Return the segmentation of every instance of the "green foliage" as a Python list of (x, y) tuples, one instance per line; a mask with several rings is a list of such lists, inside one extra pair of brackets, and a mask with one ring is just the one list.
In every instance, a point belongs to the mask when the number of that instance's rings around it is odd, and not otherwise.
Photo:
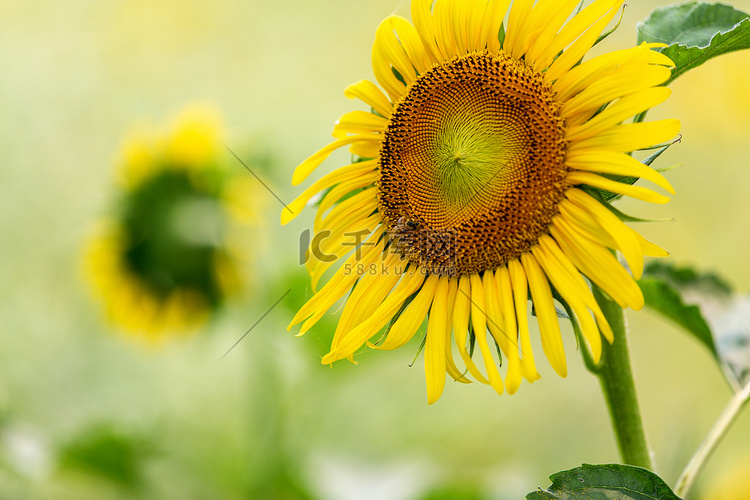
[(585, 464), (580, 467), (566, 471), (559, 472), (549, 477), (553, 483), (547, 490), (540, 490), (526, 495), (526, 500), (631, 500), (679, 500), (666, 483), (653, 473), (645, 469), (637, 467), (617, 464), (603, 465), (589, 465)]
[(731, 384), (737, 389), (750, 381), (750, 297), (735, 294), (727, 283), (719, 277), (710, 273), (701, 273), (690, 267), (679, 267), (661, 261), (648, 264), (639, 283), (644, 295), (646, 305), (675, 322), (705, 345), (720, 365), (727, 369)]
[(700, 275), (694, 270), (686, 267), (678, 268), (670, 264), (655, 260), (646, 266), (643, 277), (639, 282), (647, 306), (672, 320), (682, 327), (708, 348), (712, 355), (718, 359), (718, 354), (711, 330), (698, 306), (685, 303), (682, 294), (689, 289), (701, 290), (705, 293), (714, 293), (724, 295), (731, 293), (726, 284), (718, 278), (712, 274)]
[(99, 425), (88, 429), (68, 443), (62, 446), (58, 452), (61, 470), (75, 470), (90, 473), (113, 482), (129, 489), (138, 489), (142, 484), (142, 469), (143, 461), (151, 455), (154, 447), (142, 438), (130, 436), (107, 425)]
[(439, 487), (431, 490), (422, 497), (421, 500), (482, 500), (487, 498), (476, 484), (467, 482), (465, 483), (460, 483)]
[(699, 66), (710, 59), (726, 53), (750, 48), (750, 17), (747, 13), (737, 10), (730, 6), (717, 3), (690, 2), (656, 9), (645, 21), (637, 25), (638, 35), (638, 42), (658, 42), (665, 43), (669, 46), (660, 50), (676, 64), (666, 85), (687, 71)]

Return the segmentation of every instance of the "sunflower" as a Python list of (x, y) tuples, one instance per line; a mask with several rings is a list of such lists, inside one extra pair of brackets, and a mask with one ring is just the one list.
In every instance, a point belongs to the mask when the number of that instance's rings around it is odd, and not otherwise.
[[(575, 13), (579, 0), (451, 0), (412, 0), (411, 21), (391, 15), (378, 26), (371, 63), (378, 85), (364, 79), (346, 88), (345, 96), (363, 101), (371, 110), (348, 112), (337, 121), (333, 133), (335, 141), (308, 158), (294, 172), (292, 184), (302, 183), (333, 151), (346, 146), (358, 160), (327, 174), (307, 189), (282, 213), (282, 224), (294, 218), (315, 194), (324, 191), (314, 223), (319, 245), (307, 253), (313, 289), (333, 263), (345, 261), (295, 316), (290, 326), (303, 321), (301, 335), (340, 299), (349, 293), (324, 364), (352, 357), (361, 346), (387, 350), (405, 345), (429, 316), (423, 345), (428, 401), (433, 404), (442, 394), (447, 374), (459, 382), (470, 382), (468, 375), (500, 392), (515, 393), (524, 378), (531, 383), (539, 378), (529, 336), (529, 297), (538, 322), (543, 351), (555, 372), (566, 377), (567, 367), (555, 299), (567, 306), (582, 332), (595, 361), (601, 359), (602, 337), (611, 342), (614, 336), (591, 291), (593, 282), (624, 308), (641, 309), (644, 299), (635, 280), (641, 275), (644, 255), (663, 256), (667, 253), (624, 224), (601, 193), (627, 196), (654, 203), (666, 203), (668, 197), (647, 188), (620, 181), (624, 178), (643, 178), (673, 194), (672, 186), (661, 175), (629, 154), (674, 138), (680, 127), (678, 120), (624, 123), (668, 98), (671, 89), (658, 86), (668, 79), (672, 62), (648, 43), (581, 61), (622, 6), (622, 0), (598, 0)], [(630, 271), (621, 264), (612, 250), (621, 251)], [(481, 352), (481, 363), (472, 359), (475, 344)], [(457, 352), (466, 368), (456, 365)]]
[(110, 319), (132, 334), (156, 341), (175, 331), (185, 331), (200, 325), (229, 297), (242, 289), (243, 283), (240, 271), (240, 253), (232, 241), (240, 224), (252, 223), (256, 210), (248, 193), (253, 191), (242, 177), (233, 177), (220, 159), (221, 121), (217, 111), (207, 107), (191, 105), (180, 114), (167, 132), (151, 131), (134, 134), (124, 142), (118, 172), (121, 186), (116, 214), (100, 223), (85, 252), (86, 274), (105, 307)]

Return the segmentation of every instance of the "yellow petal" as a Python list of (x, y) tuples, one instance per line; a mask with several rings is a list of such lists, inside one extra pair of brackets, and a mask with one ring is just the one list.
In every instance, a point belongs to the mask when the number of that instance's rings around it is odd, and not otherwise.
[(453, 316), (453, 328), (457, 347), (466, 367), (474, 378), (478, 381), (485, 384), (489, 384), (489, 382), (479, 370), (474, 363), (466, 348), (468, 329), (471, 307), (471, 288), (469, 276), (460, 276), (458, 291), (455, 300)]
[(446, 324), (448, 325), (446, 329), (446, 371), (454, 380), (463, 383), (471, 383), (471, 380), (465, 377), (463, 373), (458, 368), (455, 363), (452, 349), (451, 338), (451, 334), (453, 322), (454, 310), (458, 289), (458, 278), (452, 278), (448, 280), (449, 282), (449, 290), (447, 302), (448, 306), (446, 309), (447, 311)]
[(331, 351), (336, 351), (341, 359), (350, 356), (370, 338), (377, 330), (370, 329), (360, 330), (358, 336), (351, 336), (352, 331), (374, 313), (394, 288), (401, 278), (401, 273), (392, 272), (392, 268), (398, 264), (398, 256), (390, 255), (384, 260), (378, 259), (371, 268), (367, 268), (361, 276), (347, 299), (332, 340)]
[[(548, 68), (554, 59), (570, 44), (601, 18), (606, 12), (611, 12), (611, 17), (603, 23), (600, 29), (592, 28), (592, 32), (598, 35), (604, 27), (615, 14), (623, 0), (597, 0), (588, 6), (575, 16), (556, 34), (551, 42), (544, 45), (540, 43), (535, 44), (534, 53), (539, 49), (540, 53), (534, 58), (534, 67), (539, 71)], [(584, 43), (581, 48), (586, 48)]]
[(508, 262), (508, 269), (512, 284), (516, 314), (521, 342), (522, 362), (522, 374), (530, 383), (540, 378), (535, 366), (533, 352), (531, 347), (528, 324), (528, 288), (526, 274), (521, 263), (517, 260), (512, 260)]
[[(558, 57), (553, 61), (545, 74), (545, 80), (548, 82), (554, 82), (564, 75), (586, 55), (598, 38), (601, 33), (617, 12), (618, 8), (612, 8), (605, 16), (595, 23), (579, 37)], [(584, 14), (584, 10), (571, 21), (569, 31), (562, 30), (560, 42), (564, 41), (592, 19), (594, 14), (593, 9), (595, 4), (591, 4), (592, 12)], [(552, 44), (556, 48), (562, 43)], [(550, 53), (547, 54), (546, 60), (549, 60)]]
[(549, 284), (545, 275), (534, 257), (528, 252), (521, 255), (521, 261), (527, 277), (530, 290), (539, 325), (543, 349), (553, 369), (562, 377), (567, 376), (567, 367), (558, 318)]
[(675, 194), (673, 187), (665, 177), (658, 172), (628, 155), (617, 151), (587, 151), (569, 153), (566, 159), (566, 164), (573, 169), (600, 173), (643, 178), (661, 187), (670, 193)]
[(602, 345), (599, 329), (584, 303), (585, 297), (591, 295), (587, 289), (583, 295), (568, 274), (554, 259), (547, 255), (541, 246), (538, 245), (532, 248), (532, 253), (543, 270), (558, 292), (571, 308), (577, 319), (583, 334), (590, 346), (593, 359), (597, 363), (601, 357)]
[(502, 266), (496, 270), (494, 277), (499, 295), (499, 305), (504, 312), (505, 324), (505, 331), (508, 336), (508, 351), (504, 353), (508, 359), (508, 366), (505, 384), (509, 394), (514, 394), (520, 386), (522, 375), (521, 361), (519, 356), (518, 335), (518, 327), (516, 319), (516, 312), (514, 302), (514, 298), (509, 271), (506, 266)]
[(446, 370), (446, 330), (450, 328), (446, 321), (447, 314), (449, 287), (449, 277), (440, 277), (431, 308), (425, 345), (425, 372), (428, 400), (428, 404), (433, 404), (439, 399), (445, 386)]
[[(536, 59), (540, 53), (547, 47), (573, 10), (580, 2), (576, 0), (539, 0), (533, 9), (528, 19), (527, 25), (524, 30), (522, 45), (524, 49), (524, 61), (533, 68), (537, 69)], [(545, 70), (545, 66), (538, 69), (538, 71)]]
[(289, 210), (284, 209), (281, 214), (281, 224), (285, 225), (298, 216), (312, 197), (318, 193), (338, 184), (347, 185), (348, 192), (358, 188), (366, 186), (374, 182), (378, 178), (377, 164), (375, 160), (371, 160), (349, 165), (336, 169), (315, 182), (294, 200), (288, 204)]
[(378, 116), (366, 111), (360, 111), (358, 110), (347, 113), (338, 119), (335, 124), (333, 134), (333, 138), (343, 138), (351, 134), (355, 134), (383, 132), (388, 122), (385, 118)]
[(566, 181), (573, 185), (583, 184), (652, 203), (663, 204), (668, 202), (669, 198), (644, 187), (632, 185), (612, 180), (591, 172), (573, 171), (566, 176)]
[(499, 39), (499, 32), (502, 25), (510, 4), (510, 0), (489, 0), (486, 6), (484, 15), (482, 19), (482, 27), (478, 41), (478, 47), (480, 50), (484, 48), (486, 43), (486, 48), (491, 52), (495, 53), (499, 51), (501, 47)]
[(628, 94), (611, 104), (603, 111), (583, 124), (566, 129), (565, 140), (569, 142), (575, 142), (595, 136), (617, 125), (641, 112), (645, 111), (665, 101), (671, 94), (671, 89), (667, 87), (651, 87)]
[(337, 149), (347, 145), (353, 144), (357, 142), (382, 142), (382, 134), (360, 134), (338, 139), (323, 148), (309, 157), (295, 169), (292, 179), (292, 185), (297, 185), (304, 181), (330, 154)]
[(421, 289), (411, 303), (392, 326), (385, 340), (380, 344), (371, 347), (382, 350), (392, 350), (401, 347), (411, 339), (424, 320), (427, 313), (432, 302), (438, 285), (439, 277), (435, 275), (429, 275), (425, 281)]
[(616, 216), (587, 194), (577, 189), (569, 189), (566, 195), (571, 204), (560, 202), (561, 213), (565, 209), (565, 215), (590, 225), (587, 215), (592, 218), (595, 225), (610, 236), (616, 244), (615, 248), (622, 252), (636, 279), (640, 279), (643, 269), (643, 256), (640, 243), (635, 236), (634, 231), (628, 227)]
[(487, 333), (485, 307), (484, 291), (482, 281), (478, 274), (472, 274), (470, 278), (471, 286), (471, 321), (476, 341), (480, 348), (490, 384), (498, 394), (502, 394), (504, 390), (501, 376), (487, 341)]
[(360, 80), (360, 81), (350, 85), (344, 90), (344, 94), (347, 98), (352, 99), (356, 98), (361, 100), (387, 119), (391, 117), (392, 109), (391, 103), (378, 87), (370, 81), (366, 80)]
[[(375, 260), (382, 252), (382, 244), (364, 246), (361, 253), (354, 252), (336, 272), (320, 291), (304, 304), (293, 318), (288, 328), (311, 316), (316, 319), (310, 319), (303, 325), (301, 334), (308, 330), (323, 314), (351, 288), (359, 276), (351, 270), (359, 264), (366, 266)], [(381, 226), (371, 236), (369, 241), (377, 242), (384, 231)]]
[(523, 36), (525, 32), (527, 19), (531, 11), (535, 0), (514, 0), (511, 6), (509, 15), (507, 28), (503, 46), (504, 51), (519, 60), (527, 48), (522, 46)]
[(388, 63), (396, 69), (405, 80), (407, 85), (411, 84), (416, 78), (417, 74), (424, 72), (424, 49), (414, 27), (405, 19), (399, 16), (389, 16), (382, 21), (376, 31), (375, 44), (379, 47)]
[(575, 290), (576, 295), (580, 298), (586, 308), (592, 311), (602, 334), (608, 341), (612, 342), (614, 338), (612, 331), (592, 293), (588, 285), (584, 280), (579, 270), (568, 257), (562, 251), (557, 243), (551, 236), (543, 235), (539, 240), (539, 244), (553, 264), (566, 274), (567, 278), (566, 284), (571, 290)]
[(590, 279), (594, 282), (608, 294), (622, 307), (631, 307), (636, 310), (643, 308), (643, 295), (637, 284), (607, 248), (589, 239), (562, 217), (555, 217), (550, 228), (550, 232), (568, 258)]
[[(668, 68), (661, 66), (643, 64), (643, 65), (623, 67), (601, 78), (587, 87), (574, 97), (564, 103), (559, 114), (566, 118), (571, 118), (584, 113), (594, 112), (615, 99), (635, 93), (641, 90), (659, 85), (668, 79), (672, 72)], [(655, 144), (663, 140), (657, 140), (647, 145)], [(624, 149), (630, 151), (638, 148)], [(674, 136), (676, 132), (667, 138)]]
[(382, 47), (376, 43), (372, 47), (371, 58), (373, 71), (376, 78), (381, 87), (385, 89), (390, 98), (391, 102), (398, 102), (405, 93), (406, 89), (403, 83), (399, 81), (393, 72), (392, 67)]
[(415, 27), (431, 60), (435, 62), (444, 60), (444, 56), (437, 44), (436, 39), (436, 24), (431, 12), (431, 7), (434, 0), (413, 0), (411, 3), (411, 17)]

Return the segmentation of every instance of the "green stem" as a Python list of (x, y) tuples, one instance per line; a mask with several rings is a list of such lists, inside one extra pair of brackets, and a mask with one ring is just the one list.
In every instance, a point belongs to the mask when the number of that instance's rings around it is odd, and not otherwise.
[(746, 383), (748, 384), (740, 391), (736, 393), (727, 405), (711, 431), (705, 439), (683, 472), (678, 481), (676, 486), (675, 493), (682, 498), (685, 498), (690, 492), (695, 481), (698, 477), (710, 456), (731, 425), (750, 398), (750, 383)]
[(599, 379), (607, 404), (621, 457), (624, 463), (654, 470), (654, 465), (642, 421), (630, 361), (627, 339), (627, 326), (623, 309), (605, 295), (595, 284), (593, 288), (594, 295), (614, 334), (614, 343), (604, 342), (602, 362), (595, 373)]

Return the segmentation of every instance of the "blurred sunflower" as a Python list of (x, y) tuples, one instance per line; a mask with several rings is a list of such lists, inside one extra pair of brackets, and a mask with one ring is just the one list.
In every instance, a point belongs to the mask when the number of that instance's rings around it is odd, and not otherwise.
[(125, 141), (118, 170), (121, 187), (116, 214), (102, 223), (88, 245), (85, 256), (86, 275), (105, 305), (109, 318), (133, 334), (155, 341), (162, 340), (168, 333), (199, 327), (230, 296), (242, 290), (244, 283), (239, 269), (241, 257), (235, 239), (242, 236), (237, 230), (240, 224), (255, 224), (258, 219), (253, 195), (254, 187), (248, 177), (233, 176), (220, 158), (221, 119), (217, 111), (207, 107), (192, 106), (185, 109), (177, 118), (167, 133), (150, 131), (137, 133)]
[[(580, 326), (596, 361), (602, 353), (602, 335), (611, 342), (613, 335), (585, 278), (596, 284), (622, 307), (642, 308), (644, 299), (635, 280), (642, 272), (644, 255), (661, 256), (667, 254), (624, 224), (597, 193), (601, 190), (661, 204), (669, 199), (649, 189), (617, 181), (623, 177), (644, 178), (674, 194), (667, 179), (627, 154), (672, 139), (679, 132), (679, 121), (670, 119), (646, 123), (622, 123), (668, 98), (670, 89), (658, 86), (669, 78), (672, 62), (646, 44), (581, 61), (622, 6), (622, 0), (599, 0), (573, 14), (580, 0), (489, 0), (412, 0), (412, 23), (398, 16), (387, 17), (378, 27), (371, 57), (374, 73), (385, 94), (371, 81), (362, 80), (346, 88), (345, 96), (362, 100), (372, 110), (348, 112), (337, 121), (332, 135), (337, 139), (297, 166), (291, 182), (298, 185), (334, 151), (345, 146), (361, 160), (333, 171), (310, 186), (282, 214), (282, 224), (292, 220), (315, 194), (325, 190), (315, 220), (314, 231), (327, 237), (313, 240), (307, 264), (315, 290), (323, 272), (358, 246), (324, 286), (298, 312), (291, 325), (304, 321), (303, 334), (335, 303), (349, 292), (325, 364), (352, 356), (364, 344), (376, 349), (396, 349), (411, 339), (428, 314), (429, 318), (424, 345), (428, 401), (433, 404), (443, 392), (446, 371), (454, 380), (469, 382), (454, 360), (451, 336), (469, 374), (502, 394), (503, 382), (491, 345), (507, 360), (505, 388), (513, 394), (524, 377), (529, 383), (539, 378), (529, 337), (528, 298), (532, 300), (546, 357), (560, 377), (568, 372), (554, 299), (566, 302)], [(472, 358), (474, 344), (481, 350), (484, 374)], [(610, 249), (622, 251), (632, 275), (621, 265)]]

